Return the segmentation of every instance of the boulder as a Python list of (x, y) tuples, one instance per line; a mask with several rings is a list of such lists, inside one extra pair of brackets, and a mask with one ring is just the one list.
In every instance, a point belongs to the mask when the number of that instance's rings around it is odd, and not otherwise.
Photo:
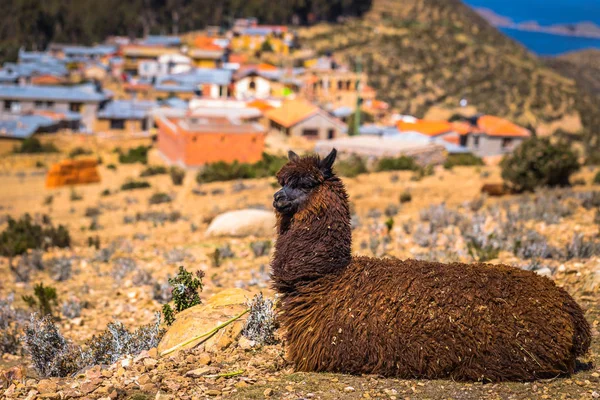
[[(245, 290), (235, 288), (222, 291), (212, 296), (204, 303), (185, 310), (177, 314), (175, 321), (167, 331), (158, 346), (159, 354), (198, 335), (208, 332), (217, 326), (238, 315), (248, 308), (246, 304), (252, 297), (251, 293)], [(202, 344), (207, 352), (217, 352), (227, 347), (239, 337), (245, 323), (247, 315), (244, 316), (218, 331)], [(177, 351), (193, 348), (206, 337), (195, 341), (178, 349)]]
[(229, 236), (238, 237), (244, 237), (252, 235), (257, 236), (272, 236), (274, 233), (274, 228), (276, 224), (276, 218), (273, 212), (269, 211), (252, 209), (239, 210), (227, 212), (219, 215), (212, 221), (206, 232), (207, 237)]

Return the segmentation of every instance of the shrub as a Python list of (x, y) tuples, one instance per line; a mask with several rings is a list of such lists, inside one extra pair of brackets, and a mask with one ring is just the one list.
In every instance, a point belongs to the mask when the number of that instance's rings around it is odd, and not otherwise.
[(69, 158), (74, 158), (81, 155), (88, 155), (92, 154), (92, 151), (79, 146), (77, 147), (75, 147), (69, 154)]
[(226, 243), (226, 245), (216, 248), (214, 252), (211, 254), (211, 258), (213, 266), (214, 267), (218, 267), (220, 266), (223, 259), (229, 258), (233, 258), (235, 255), (231, 249), (230, 245)]
[(53, 316), (53, 307), (57, 305), (57, 293), (55, 287), (44, 287), (43, 283), (40, 283), (34, 286), (34, 295), (26, 295), (22, 296), (22, 298), (30, 308), (39, 313), (43, 316)]
[(111, 170), (115, 170), (117, 169), (116, 165), (111, 163), (112, 164), (108, 164), (107, 167), (107, 169)]
[(341, 176), (345, 177), (352, 178), (357, 176), (368, 172), (366, 164), (363, 158), (356, 155), (352, 155), (346, 159), (338, 161), (335, 166), (336, 173)]
[(169, 169), (169, 173), (172, 183), (177, 186), (182, 185), (184, 180), (185, 176), (186, 173), (184, 169), (176, 167), (177, 166), (173, 166)]
[(259, 257), (263, 256), (268, 255), (272, 245), (271, 241), (267, 240), (263, 240), (265, 241), (261, 241), (251, 242), (250, 245), (251, 249), (255, 257)]
[(167, 172), (167, 168), (164, 166), (149, 166), (141, 172), (140, 177), (146, 177), (164, 174), (168, 173)]
[(376, 168), (377, 171), (387, 171), (406, 170), (415, 171), (419, 169), (419, 167), (413, 158), (405, 156), (399, 156), (401, 157), (391, 158), (392, 157), (381, 158), (378, 162)]
[(110, 195), (111, 193), (109, 189), (104, 189), (100, 194), (100, 196), (105, 197)]
[(167, 325), (171, 325), (175, 319), (175, 314), (196, 305), (201, 304), (201, 300), (199, 295), (198, 290), (202, 291), (203, 286), (201, 281), (205, 274), (201, 271), (197, 271), (195, 275), (185, 270), (184, 266), (180, 266), (178, 274), (174, 278), (169, 278), (168, 281), (172, 288), (172, 295), (175, 308), (174, 309), (168, 304), (163, 305), (163, 314)]
[(402, 192), (399, 199), (400, 203), (406, 203), (411, 201), (412, 200), (412, 196), (410, 192), (409, 191), (406, 191)]
[(548, 138), (533, 137), (522, 143), (513, 153), (506, 156), (501, 162), (502, 172), (502, 178), (510, 183), (516, 191), (529, 191), (542, 186), (569, 186), (569, 177), (574, 173), (579, 170), (580, 166), (575, 153), (567, 143), (552, 144)]
[(137, 265), (135, 260), (131, 258), (125, 257), (119, 257), (114, 260), (111, 275), (115, 281), (119, 282), (129, 274), (135, 270)]
[(595, 175), (593, 179), (593, 184), (597, 184), (600, 185), (600, 171), (598, 171)]
[(147, 155), (150, 147), (144, 146), (137, 146), (139, 147), (128, 149), (127, 153), (123, 153), (120, 149), (118, 149), (119, 157), (119, 162), (123, 164), (129, 164), (138, 163), (147, 164)]
[(52, 278), (56, 281), (65, 281), (71, 278), (72, 274), (72, 262), (71, 258), (65, 257), (61, 257), (56, 259), (52, 262)]
[(72, 297), (67, 301), (63, 302), (61, 309), (62, 315), (69, 319), (77, 318), (81, 316), (81, 313), (83, 306), (81, 301), (74, 297)]
[(83, 199), (83, 196), (75, 191), (74, 189), (71, 189), (70, 196), (70, 201), (79, 201)]
[(154, 205), (159, 204), (168, 203), (172, 201), (172, 199), (167, 193), (157, 192), (159, 193), (155, 193), (150, 197), (149, 202), (150, 205)]
[(231, 163), (219, 162), (208, 164), (197, 174), (196, 179), (198, 183), (206, 183), (220, 181), (226, 181), (240, 179), (262, 178), (272, 176), (288, 161), (285, 157), (278, 157), (263, 153), (261, 160), (252, 164), (235, 162)]
[(31, 137), (26, 139), (21, 142), (20, 147), (14, 147), (14, 153), (30, 154), (41, 153), (55, 153), (59, 151), (55, 145), (51, 143), (43, 144), (35, 137)]
[(479, 157), (471, 153), (464, 153), (460, 154), (449, 154), (446, 160), (443, 165), (445, 169), (450, 169), (456, 166), (480, 166), (484, 165), (483, 160)]
[(89, 217), (91, 218), (99, 216), (103, 213), (102, 212), (98, 207), (87, 207), (84, 214), (86, 216), (84, 217)]
[(248, 304), (250, 311), (244, 327), (241, 333), (248, 339), (256, 341), (257, 343), (267, 345), (277, 343), (275, 332), (278, 326), (276, 321), (274, 309), (274, 304), (272, 300), (264, 298), (262, 292), (254, 296), (254, 297)]
[(140, 189), (149, 188), (152, 186), (146, 181), (141, 181), (129, 180), (121, 186), (121, 190), (123, 191)]
[(5, 256), (10, 258), (24, 253), (29, 249), (46, 249), (50, 247), (60, 247), (62, 248), (70, 246), (70, 237), (69, 233), (65, 227), (60, 224), (56, 229), (47, 217), (43, 218), (41, 225), (34, 222), (29, 214), (25, 214), (20, 220), (14, 220), (9, 216), (7, 219), (7, 227), (0, 235), (0, 255)]

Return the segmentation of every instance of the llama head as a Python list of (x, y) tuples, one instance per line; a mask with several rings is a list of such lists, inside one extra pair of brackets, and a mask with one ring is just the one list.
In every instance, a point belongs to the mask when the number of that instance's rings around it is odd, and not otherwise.
[(323, 159), (317, 156), (300, 157), (292, 151), (288, 152), (289, 162), (283, 166), (277, 174), (278, 181), (282, 188), (274, 194), (274, 200), (273, 205), (277, 213), (283, 216), (291, 217), (303, 208), (320, 189), (324, 183), (336, 177), (332, 170), (332, 167), (336, 157), (337, 152), (334, 148), (327, 157)]

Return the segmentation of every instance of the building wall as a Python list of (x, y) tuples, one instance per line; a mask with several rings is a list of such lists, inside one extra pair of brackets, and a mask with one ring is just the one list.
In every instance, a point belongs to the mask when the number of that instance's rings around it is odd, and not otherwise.
[(111, 119), (98, 119), (94, 125), (93, 132), (104, 132), (109, 131), (127, 133), (135, 133), (142, 132), (142, 120), (126, 120), (125, 122), (124, 129), (111, 129)]
[(469, 135), (466, 147), (475, 154), (481, 157), (505, 154), (513, 151), (516, 147), (522, 143), (523, 138), (519, 137), (510, 137), (511, 142), (510, 146), (504, 147), (502, 145), (504, 137), (481, 135), (479, 135), (479, 142), (477, 146), (475, 144), (476, 140), (476, 136), (472, 135)]
[[(235, 95), (237, 99), (257, 98), (261, 99), (270, 97), (271, 91), (271, 82), (263, 77), (257, 76), (248, 76), (238, 80), (235, 84)], [(250, 89), (250, 84), (254, 81), (255, 85), (255, 89)]]
[[(62, 113), (70, 111), (71, 103), (69, 102), (53, 102), (49, 107), (45, 102), (43, 106), (36, 106), (36, 102), (32, 100), (14, 100), (19, 102), (20, 106), (19, 110), (16, 113), (9, 110), (5, 110), (5, 100), (0, 98), (0, 117), (15, 117), (32, 111), (41, 110)], [(82, 117), (81, 121), (88, 129), (93, 128), (96, 120), (96, 116), (98, 108), (98, 104), (94, 103), (78, 103), (82, 105), (79, 111)]]
[(329, 118), (320, 113), (314, 115), (289, 128), (289, 136), (303, 136), (303, 130), (317, 130), (318, 136), (314, 139), (324, 140), (328, 139), (328, 133), (330, 129), (334, 129), (334, 138), (345, 136), (347, 136), (346, 133), (342, 132), (339, 125), (335, 123)]

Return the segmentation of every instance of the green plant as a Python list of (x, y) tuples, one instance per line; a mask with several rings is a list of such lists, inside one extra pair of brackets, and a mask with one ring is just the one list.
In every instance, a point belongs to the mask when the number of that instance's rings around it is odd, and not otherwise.
[(104, 189), (100, 194), (100, 196), (105, 197), (110, 195), (111, 193), (109, 189)]
[(368, 172), (366, 164), (363, 158), (354, 154), (346, 159), (338, 161), (335, 166), (335, 170), (338, 175), (345, 177), (352, 178), (357, 176)]
[(152, 186), (146, 181), (141, 181), (129, 180), (121, 186), (121, 190), (124, 191), (140, 189), (149, 188)]
[(261, 45), (260, 50), (262, 52), (273, 52), (273, 48), (269, 40), (268, 39), (264, 41), (263, 41)]
[(53, 195), (49, 195), (45, 197), (44, 202), (43, 204), (47, 206), (51, 206), (53, 202), (54, 198), (54, 196)]
[(184, 180), (185, 176), (186, 173), (184, 169), (176, 167), (177, 166), (173, 166), (169, 169), (169, 173), (172, 183), (177, 186), (182, 185)]
[(22, 298), (30, 308), (44, 316), (48, 315), (53, 316), (53, 307), (58, 305), (56, 288), (49, 286), (45, 287), (42, 282), (34, 286), (34, 295), (24, 295)]
[(406, 190), (403, 192), (402, 192), (399, 199), (400, 203), (406, 203), (411, 201), (412, 200), (412, 196), (410, 192)]
[(150, 205), (168, 203), (172, 201), (171, 195), (170, 197), (167, 193), (157, 192), (159, 193), (155, 193), (150, 197), (149, 202)]
[(45, 168), (46, 166), (46, 164), (38, 160), (35, 163), (35, 167), (38, 168)]
[(73, 201), (79, 201), (83, 199), (82, 195), (78, 193), (73, 189), (71, 189), (70, 196), (70, 200)]
[(196, 179), (198, 183), (206, 183), (220, 181), (226, 181), (238, 179), (243, 179), (260, 178), (273, 176), (288, 160), (284, 157), (273, 156), (263, 152), (262, 159), (257, 162), (252, 164), (248, 163), (240, 163), (236, 161), (232, 163), (219, 162), (208, 164), (197, 174)]
[(81, 155), (88, 155), (92, 154), (92, 151), (79, 146), (77, 147), (75, 147), (69, 154), (69, 158), (74, 158)]
[(483, 160), (479, 157), (471, 153), (463, 153), (459, 154), (449, 154), (446, 160), (443, 165), (445, 169), (450, 169), (456, 166), (480, 166), (484, 165)]
[(175, 314), (196, 305), (201, 304), (201, 300), (198, 291), (202, 291), (203, 286), (201, 281), (205, 274), (201, 271), (197, 271), (195, 275), (185, 270), (184, 266), (180, 266), (178, 274), (174, 277), (168, 279), (169, 284), (171, 285), (174, 305), (174, 309), (168, 304), (163, 305), (163, 315), (167, 324), (170, 325), (175, 321)]
[(570, 176), (579, 170), (580, 166), (576, 154), (567, 143), (561, 142), (554, 144), (547, 138), (532, 137), (524, 142), (511, 154), (505, 156), (501, 163), (502, 173), (502, 178), (511, 184), (514, 190), (520, 192), (533, 190), (538, 187), (549, 186), (568, 186)]
[(600, 184), (600, 171), (598, 171), (595, 175), (593, 179), (593, 184)]
[(167, 168), (164, 166), (148, 166), (141, 172), (140, 177), (145, 177), (159, 175), (168, 173), (167, 172)]
[(147, 164), (147, 155), (150, 147), (144, 146), (137, 146), (139, 147), (132, 148), (127, 151), (127, 153), (123, 153), (120, 149), (118, 149), (119, 157), (119, 162), (123, 164), (127, 164), (138, 163)]
[(15, 220), (9, 216), (7, 220), (7, 226), (4, 231), (0, 234), (0, 255), (11, 258), (24, 253), (29, 249), (46, 249), (50, 247), (60, 247), (62, 248), (70, 246), (70, 236), (68, 230), (63, 226), (54, 227), (48, 217), (43, 218), (40, 224), (34, 222), (30, 214), (26, 214), (18, 220)]
[(389, 171), (404, 170), (415, 171), (419, 169), (419, 167), (413, 158), (405, 156), (401, 156), (399, 157), (389, 157), (381, 158), (378, 162), (376, 168), (377, 171)]
[(390, 217), (385, 221), (386, 231), (387, 229), (387, 233), (389, 236), (393, 228), (394, 224), (394, 219), (391, 217)]
[(35, 137), (31, 137), (24, 140), (21, 143), (19, 147), (15, 146), (14, 153), (30, 154), (41, 153), (55, 153), (59, 151), (57, 147), (52, 143), (48, 143), (44, 144), (40, 142), (40, 140)]
[(107, 165), (107, 169), (112, 170), (116, 170), (117, 168), (115, 164), (112, 163)]

